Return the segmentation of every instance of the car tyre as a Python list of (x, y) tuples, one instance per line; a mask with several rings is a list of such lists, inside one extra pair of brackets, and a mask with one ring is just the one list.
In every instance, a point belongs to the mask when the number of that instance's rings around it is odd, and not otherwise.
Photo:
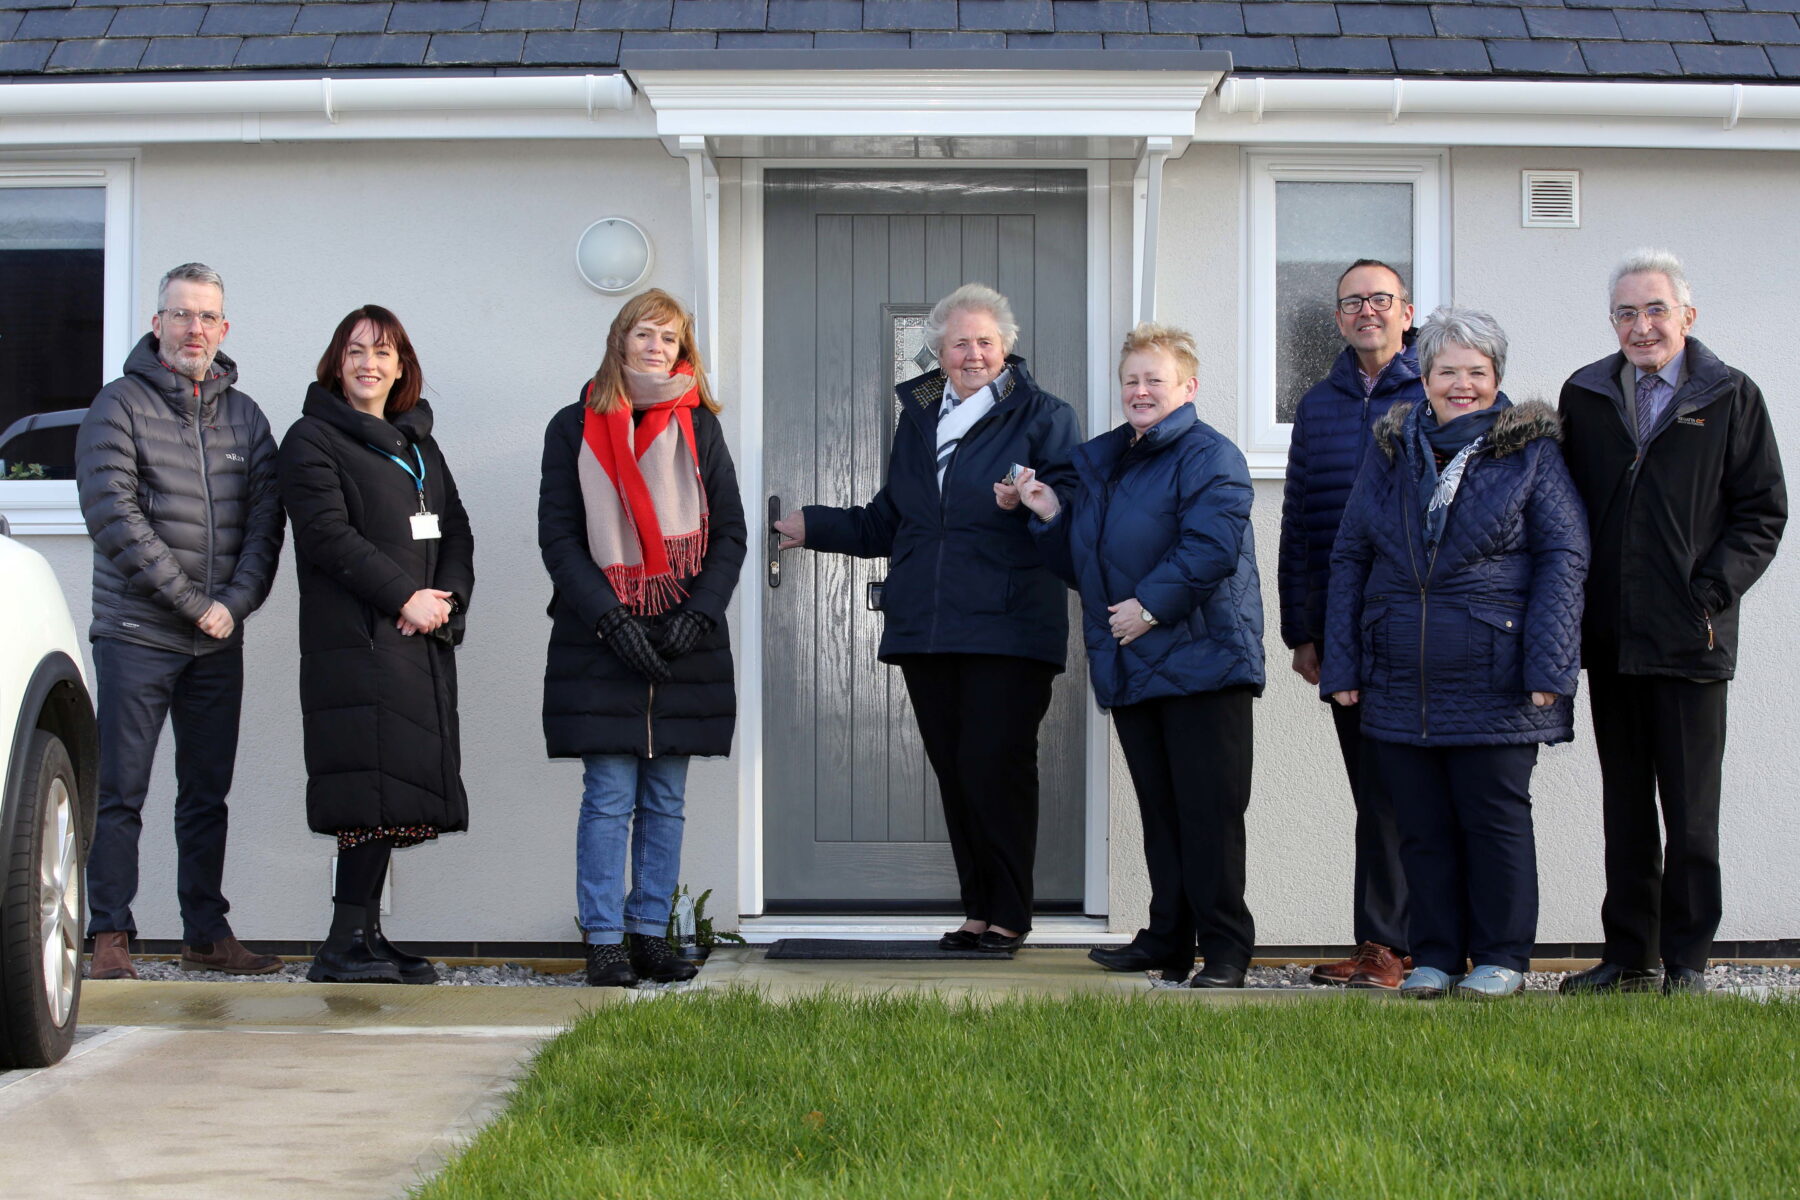
[(18, 796), (9, 798), (0, 827), (0, 1068), (44, 1067), (59, 1061), (69, 1050), (75, 1031), (81, 981), (82, 954), (84, 823), (77, 771), (62, 740), (45, 730), (31, 732)]

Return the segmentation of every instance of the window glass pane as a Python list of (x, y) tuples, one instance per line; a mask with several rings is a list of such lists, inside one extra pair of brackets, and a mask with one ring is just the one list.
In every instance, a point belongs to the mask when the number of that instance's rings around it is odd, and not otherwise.
[(0, 188), (0, 465), (0, 478), (73, 478), (73, 439), (81, 414), (105, 378), (102, 359), (105, 190), (101, 188)]
[(1336, 279), (1350, 263), (1362, 258), (1379, 259), (1394, 267), (1410, 283), (1412, 275), (1412, 186), (1405, 183), (1276, 182), (1276, 415), (1279, 422), (1291, 424), (1301, 395), (1327, 372), (1343, 345), (1333, 318)]

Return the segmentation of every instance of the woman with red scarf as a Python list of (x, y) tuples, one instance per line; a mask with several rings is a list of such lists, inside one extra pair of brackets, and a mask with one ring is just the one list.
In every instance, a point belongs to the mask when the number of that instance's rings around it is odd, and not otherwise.
[[(627, 301), (611, 325), (602, 362), (576, 402), (556, 413), (546, 431), (539, 505), (539, 546), (554, 587), (543, 712), (548, 755), (583, 760), (583, 795), (577, 833), (577, 913), (587, 950), (587, 980), (591, 986), (631, 986), (643, 978), (663, 982), (692, 978), (696, 969), (675, 955), (665, 936), (679, 869), (688, 758), (729, 754), (735, 723), (733, 665), (725, 614), (746, 552), (746, 531), (735, 473), (695, 341), (692, 318), (670, 294), (654, 288)], [(631, 850), (631, 891), (624, 889), (627, 842)]]

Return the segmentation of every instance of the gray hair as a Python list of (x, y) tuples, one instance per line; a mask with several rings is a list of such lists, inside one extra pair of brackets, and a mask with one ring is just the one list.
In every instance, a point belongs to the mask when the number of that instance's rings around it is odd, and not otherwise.
[(940, 354), (946, 326), (954, 313), (960, 311), (986, 313), (992, 317), (1000, 333), (1003, 352), (1010, 353), (1016, 343), (1019, 327), (1008, 300), (997, 291), (981, 283), (966, 283), (941, 299), (933, 307), (924, 329), (925, 344), (935, 356)]
[(1692, 307), (1692, 294), (1680, 259), (1670, 251), (1652, 247), (1640, 247), (1625, 256), (1612, 271), (1608, 282), (1607, 303), (1610, 312), (1618, 285), (1622, 279), (1630, 275), (1642, 273), (1659, 273), (1667, 278), (1673, 290), (1675, 302), (1684, 307)]
[(1479, 352), (1492, 360), (1496, 381), (1503, 379), (1508, 346), (1506, 335), (1495, 319), (1486, 312), (1468, 308), (1448, 306), (1436, 309), (1418, 333), (1415, 346), (1422, 376), (1428, 376), (1435, 358), (1448, 346), (1453, 344)]
[(166, 307), (166, 296), (170, 282), (183, 281), (218, 287), (223, 296), (224, 288), (222, 277), (217, 271), (206, 265), (198, 262), (189, 262), (170, 269), (160, 280), (158, 289), (157, 306), (159, 310)]

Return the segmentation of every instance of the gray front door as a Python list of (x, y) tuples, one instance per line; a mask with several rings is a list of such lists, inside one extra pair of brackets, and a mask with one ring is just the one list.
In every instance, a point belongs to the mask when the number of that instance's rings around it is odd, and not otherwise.
[[(1086, 174), (1080, 170), (958, 170), (950, 171), (770, 170), (765, 177), (765, 475), (784, 512), (807, 502), (839, 506), (865, 503), (881, 488), (897, 413), (893, 384), (934, 366), (918, 335), (932, 303), (964, 282), (986, 282), (1008, 296), (1022, 329), (1017, 347), (1041, 385), (1084, 413), (1086, 371)], [(766, 912), (960, 910), (937, 784), (926, 760), (900, 672), (877, 661), (882, 615), (867, 608), (867, 585), (884, 578), (887, 562), (799, 552), (783, 555), (779, 586), (766, 592), (764, 627), (764, 887)], [(1070, 670), (1060, 677), (1040, 737), (1041, 816), (1035, 883), (1040, 908), (1078, 912), (1082, 903), (1086, 678), (1078, 621), (1071, 619)]]

